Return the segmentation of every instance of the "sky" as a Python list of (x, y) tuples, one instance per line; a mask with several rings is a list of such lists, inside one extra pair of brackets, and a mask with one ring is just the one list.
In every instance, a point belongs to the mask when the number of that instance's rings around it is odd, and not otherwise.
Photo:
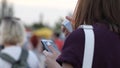
[(22, 20), (23, 22), (24, 20), (24, 24), (29, 25), (31, 25), (35, 22), (39, 21), (40, 17), (40, 13), (41, 14), (43, 15), (43, 19), (45, 23), (46, 21), (46, 24), (50, 24), (50, 26), (53, 26), (56, 21), (61, 17), (63, 17), (63, 18), (67, 15), (68, 15), (69, 12), (73, 12), (74, 9), (76, 4), (77, 0), (8, 0), (8, 2), (12, 3), (14, 7), (15, 16), (21, 18)]

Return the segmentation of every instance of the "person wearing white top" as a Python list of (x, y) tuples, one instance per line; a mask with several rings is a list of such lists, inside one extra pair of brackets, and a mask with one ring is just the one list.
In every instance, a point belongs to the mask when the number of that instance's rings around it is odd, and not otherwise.
[[(21, 25), (21, 21), (16, 18), (6, 17), (2, 19), (1, 25), (0, 29), (1, 27), (0, 32), (1, 33), (0, 36), (1, 34), (0, 39), (1, 39), (0, 42), (1, 42), (0, 44), (3, 44), (4, 45), (4, 49), (0, 51), (2, 52), (0, 53), (4, 53), (10, 56), (16, 60), (17, 61), (20, 57), (22, 50), (22, 46), (20, 45), (23, 45), (24, 41), (25, 34), (25, 30), (22, 24)], [(39, 61), (37, 57), (32, 51), (28, 51), (28, 54), (27, 61), (30, 68), (40, 68), (40, 66)], [(0, 68), (11, 68), (12, 66), (12, 64), (6, 61), (0, 57)]]
[[(19, 56), (20, 57), (22, 50), (21, 52), (22, 48), (19, 46), (15, 45), (11, 45), (10, 47), (6, 47), (0, 52), (7, 54), (16, 60), (16, 61), (19, 60)], [(39, 66), (39, 62), (35, 54), (31, 51), (29, 51), (28, 57), (27, 61), (30, 68), (41, 68)], [(0, 68), (11, 68), (12, 65), (10, 65), (12, 64), (6, 61), (1, 58), (0, 59)]]

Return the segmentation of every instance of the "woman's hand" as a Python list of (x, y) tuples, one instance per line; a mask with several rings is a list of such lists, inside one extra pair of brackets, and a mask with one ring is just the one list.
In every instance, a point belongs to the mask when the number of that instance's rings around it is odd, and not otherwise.
[(45, 50), (43, 52), (45, 56), (49, 56), (52, 60), (56, 60), (60, 54), (60, 53), (56, 51), (53, 47), (54, 46), (49, 45), (48, 48), (53, 52), (49, 52)]
[(50, 45), (49, 47), (48, 45), (49, 49), (53, 52), (49, 52), (45, 50), (44, 52), (43, 50), (43, 53), (46, 57), (46, 61), (45, 61), (47, 65), (47, 68), (61, 68), (61, 67), (56, 61), (56, 60), (60, 54), (61, 53), (59, 53), (53, 48), (54, 47)]
[(52, 52), (49, 52), (45, 50), (44, 52), (43, 50), (43, 53), (46, 57), (46, 61), (45, 61), (47, 65), (47, 68), (73, 68), (73, 66), (67, 63), (63, 63), (61, 67), (57, 62), (56, 61), (56, 60), (60, 54), (60, 53), (57, 52), (52, 46), (48, 46), (49, 48)]
[(75, 20), (72, 18), (74, 17), (66, 16), (66, 19), (70, 21), (73, 26), (75, 24)]
[[(75, 20), (71, 17), (69, 16), (66, 16), (66, 20), (67, 18), (68, 22), (69, 20), (72, 25), (73, 31), (74, 29)], [(65, 35), (66, 38), (71, 32), (69, 32), (64, 26), (60, 27), (62, 28), (62, 30)]]

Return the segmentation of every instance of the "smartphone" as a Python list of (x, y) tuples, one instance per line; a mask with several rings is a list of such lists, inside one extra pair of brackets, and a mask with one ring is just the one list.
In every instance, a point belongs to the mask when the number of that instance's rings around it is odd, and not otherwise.
[(69, 32), (72, 32), (73, 30), (71, 22), (67, 20), (64, 20), (62, 24)]
[(41, 42), (43, 46), (43, 50), (47, 50), (48, 52), (52, 52), (49, 48), (48, 46), (53, 46), (54, 50), (55, 49), (59, 54), (60, 52), (58, 48), (54, 42), (52, 40), (42, 39)]

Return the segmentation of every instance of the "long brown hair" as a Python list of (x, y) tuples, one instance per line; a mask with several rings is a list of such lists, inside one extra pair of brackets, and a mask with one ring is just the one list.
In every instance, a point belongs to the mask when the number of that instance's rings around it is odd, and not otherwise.
[(95, 21), (100, 22), (102, 20), (107, 20), (109, 25), (110, 25), (110, 29), (116, 32), (120, 33), (120, 0), (78, 0), (78, 1), (75, 12), (75, 23), (76, 21), (75, 28), (76, 28), (80, 25), (84, 24), (85, 21), (85, 24), (90, 25), (95, 23)]

